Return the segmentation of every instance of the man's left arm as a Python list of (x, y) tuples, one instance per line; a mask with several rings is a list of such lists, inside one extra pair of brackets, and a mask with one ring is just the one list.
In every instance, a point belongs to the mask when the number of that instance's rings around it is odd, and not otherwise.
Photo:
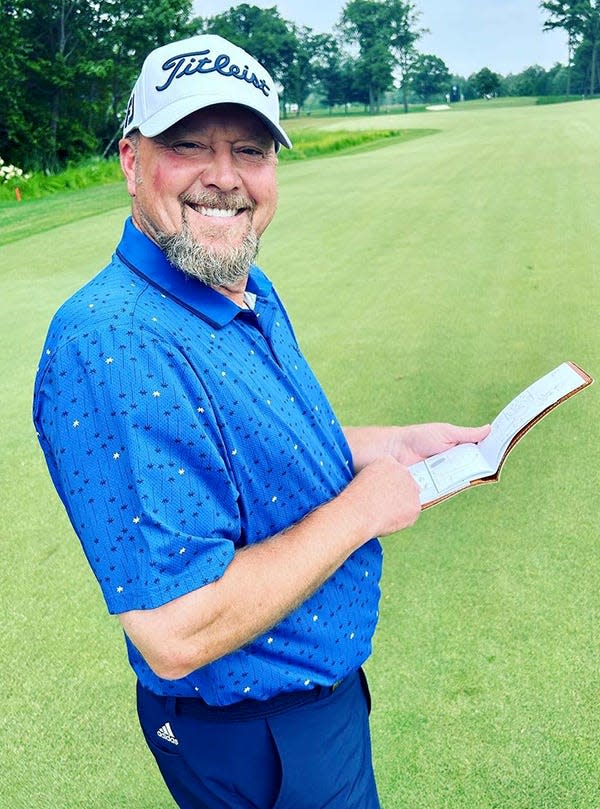
[(355, 473), (376, 459), (386, 455), (391, 455), (400, 463), (407, 466), (463, 443), (478, 443), (490, 433), (490, 426), (472, 427), (463, 427), (445, 423), (428, 423), (408, 426), (381, 426), (347, 427), (343, 429), (352, 453)]

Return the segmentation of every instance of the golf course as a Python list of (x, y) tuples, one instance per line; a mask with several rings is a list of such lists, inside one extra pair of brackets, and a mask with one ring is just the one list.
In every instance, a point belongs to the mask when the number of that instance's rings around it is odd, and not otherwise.
[[(293, 141), (310, 131), (394, 130), (394, 136), (329, 155), (279, 162), (280, 209), (263, 238), (259, 261), (287, 305), (298, 339), (343, 424), (405, 424), (438, 420), (470, 425), (488, 424), (520, 391), (564, 361), (573, 360), (595, 378), (600, 376), (600, 99), (537, 106), (534, 99), (496, 100), (404, 115), (304, 117), (283, 122)], [(543, 418), (513, 449), (496, 484), (477, 487), (423, 512), (414, 527), (383, 540), (385, 556), (379, 626), (366, 668), (371, 688), (374, 759), (383, 809), (597, 809), (600, 805), (600, 386), (598, 382)], [(123, 184), (116, 183), (29, 200), (24, 184), (21, 199), (0, 202), (2, 449), (1, 457), (2, 509), (1, 627), (5, 707), (1, 714), (0, 803), (14, 809), (175, 809), (137, 725), (133, 677), (118, 620), (107, 615), (101, 594), (51, 483), (30, 418), (34, 376), (49, 320), (62, 301), (109, 262), (130, 205)]]

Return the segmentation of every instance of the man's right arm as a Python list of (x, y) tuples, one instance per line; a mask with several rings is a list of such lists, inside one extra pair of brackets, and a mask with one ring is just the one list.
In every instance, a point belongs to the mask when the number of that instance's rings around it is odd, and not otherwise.
[(389, 534), (411, 526), (420, 514), (418, 488), (407, 469), (390, 456), (385, 456), (366, 466), (337, 497), (313, 511), (298, 523), (276, 536), (238, 551), (220, 579), (154, 609), (129, 611), (121, 614), (120, 619), (126, 633), (157, 675), (165, 679), (178, 679), (247, 644), (276, 624), (302, 603), (328, 579), (356, 549), (375, 536)]

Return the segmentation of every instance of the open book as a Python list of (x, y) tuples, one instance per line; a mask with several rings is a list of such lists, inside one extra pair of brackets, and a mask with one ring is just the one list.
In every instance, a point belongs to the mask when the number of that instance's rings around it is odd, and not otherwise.
[(469, 443), (460, 445), (430, 457), (409, 467), (409, 471), (421, 488), (420, 498), (423, 509), (431, 506), (461, 491), (478, 484), (497, 481), (503, 464), (509, 452), (527, 431), (551, 410), (593, 382), (593, 378), (572, 362), (565, 362), (532, 384), (509, 403), (492, 422), (490, 434), (478, 444)]

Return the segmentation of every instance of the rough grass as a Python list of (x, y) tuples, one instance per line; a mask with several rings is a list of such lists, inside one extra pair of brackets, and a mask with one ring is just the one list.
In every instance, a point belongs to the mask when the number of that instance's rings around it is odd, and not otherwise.
[(279, 156), (282, 162), (301, 160), (318, 157), (327, 157), (342, 153), (347, 154), (354, 154), (359, 151), (393, 143), (405, 142), (425, 135), (432, 134), (436, 130), (418, 129), (408, 129), (368, 130), (348, 132), (340, 131), (322, 131), (312, 128), (295, 131), (293, 137), (293, 150), (282, 149)]

